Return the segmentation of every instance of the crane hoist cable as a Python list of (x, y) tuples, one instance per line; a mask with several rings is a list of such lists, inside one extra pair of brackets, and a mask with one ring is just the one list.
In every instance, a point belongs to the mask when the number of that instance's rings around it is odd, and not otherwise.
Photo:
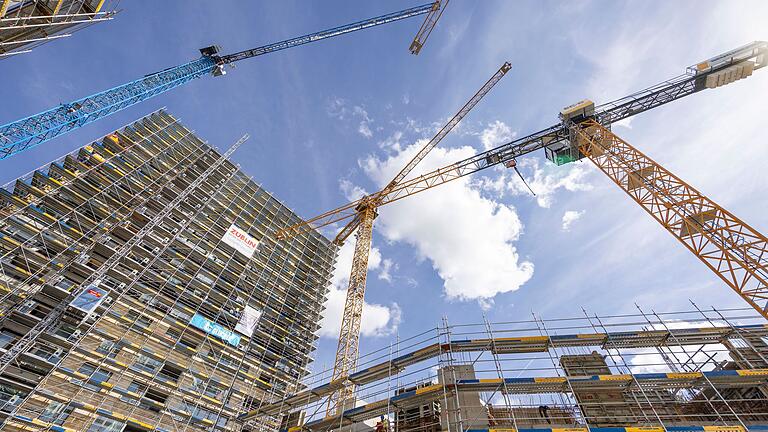
[(352, 23), (230, 54), (219, 55), (220, 47), (211, 46), (200, 49), (201, 57), (195, 60), (148, 75), (133, 81), (93, 95), (54, 107), (46, 111), (0, 126), (0, 160), (10, 157), (75, 129), (122, 110), (198, 78), (209, 75), (220, 76), (226, 73), (225, 66), (242, 60), (378, 26), (429, 13), (434, 9), (434, 2)]
[(514, 170), (522, 182), (527, 188), (531, 193), (534, 197), (536, 194), (525, 179), (522, 174), (519, 170), (517, 166), (517, 162), (516, 159), (512, 159), (510, 160), (509, 160), (504, 164), (506, 168), (510, 168), (514, 169)]

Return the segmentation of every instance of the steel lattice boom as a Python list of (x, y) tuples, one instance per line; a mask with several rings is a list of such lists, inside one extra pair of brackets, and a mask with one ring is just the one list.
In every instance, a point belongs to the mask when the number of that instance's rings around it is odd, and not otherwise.
[(6, 158), (38, 145), (55, 137), (92, 122), (181, 85), (194, 79), (211, 73), (216, 64), (210, 57), (203, 57), (197, 60), (147, 76), (129, 83), (54, 108), (0, 127), (0, 159)]
[(294, 38), (252, 49), (246, 50), (236, 53), (222, 56), (221, 61), (225, 63), (231, 63), (253, 57), (333, 37), (360, 30), (401, 20), (428, 13), (433, 9), (435, 3), (430, 3), (396, 12), (349, 24)]
[(218, 75), (223, 74), (223, 66), (238, 61), (314, 42), (428, 13), (433, 9), (434, 4), (430, 3), (400, 11), (274, 43), (228, 55), (220, 56), (216, 55), (217, 49), (204, 53), (203, 57), (185, 64), (167, 69), (106, 91), (64, 104), (38, 114), (0, 126), (0, 159), (4, 159), (41, 144), (51, 139), (186, 83), (196, 78), (211, 74)]
[(575, 127), (580, 151), (679, 241), (746, 301), (765, 317), (768, 318), (764, 305), (768, 297), (768, 239), (734, 215), (711, 200), (603, 126), (591, 119)]

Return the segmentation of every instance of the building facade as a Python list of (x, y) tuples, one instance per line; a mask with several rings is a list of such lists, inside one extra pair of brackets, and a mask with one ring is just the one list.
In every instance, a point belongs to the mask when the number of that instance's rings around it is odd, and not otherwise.
[[(300, 389), (314, 345), (337, 251), (328, 239), (313, 231), (285, 240), (274, 239), (275, 230), (300, 221), (297, 216), (169, 114), (160, 110), (0, 189), (3, 202), (0, 211), (0, 356), (34, 337), (34, 342), (9, 364), (0, 366), (0, 418), (4, 430), (136, 431), (240, 430), (236, 415)], [(40, 323), (58, 311), (61, 317), (39, 334)]]

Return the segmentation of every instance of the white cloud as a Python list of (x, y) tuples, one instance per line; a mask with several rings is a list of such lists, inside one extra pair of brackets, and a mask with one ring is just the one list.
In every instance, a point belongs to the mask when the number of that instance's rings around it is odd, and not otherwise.
[(392, 276), (391, 272), (399, 267), (399, 266), (390, 259), (384, 259), (382, 262), (381, 269), (378, 276), (379, 279), (384, 280), (391, 283), (392, 281)]
[(378, 146), (383, 149), (389, 151), (400, 151), (401, 147), (400, 141), (403, 135), (401, 131), (397, 131), (378, 143)]
[(350, 107), (346, 100), (338, 97), (334, 97), (329, 100), (326, 107), (326, 111), (329, 116), (340, 120), (351, 119), (355, 118), (360, 119), (357, 130), (360, 134), (367, 138), (371, 138), (373, 136), (373, 132), (370, 126), (374, 121), (363, 106), (355, 105)]
[(489, 124), (480, 134), (480, 139), (485, 150), (488, 150), (511, 140), (516, 134), (512, 132), (510, 128), (502, 121), (497, 120)]
[(635, 117), (627, 117), (612, 124), (613, 127), (620, 126), (628, 129), (632, 129), (632, 121), (633, 121)]
[[(329, 292), (319, 334), (321, 337), (338, 338), (341, 324), (341, 319), (345, 303), (354, 250), (354, 235), (340, 248), (336, 267), (332, 279), (332, 285)], [(402, 314), (400, 306), (395, 302), (388, 306), (377, 304), (365, 303), (363, 307), (361, 330), (361, 336), (384, 336), (389, 335), (396, 331), (402, 320)], [(379, 248), (372, 247), (369, 255), (368, 266), (369, 271), (382, 268), (382, 272), (391, 268), (393, 264), (391, 260), (383, 260)], [(390, 261), (388, 264), (381, 265), (385, 261)]]
[[(592, 169), (591, 165), (582, 163), (565, 166), (556, 166), (550, 163), (540, 164), (539, 159), (534, 157), (517, 160), (519, 170), (535, 194), (538, 205), (548, 209), (554, 201), (554, 195), (561, 188), (572, 192), (577, 191), (589, 190), (593, 187), (586, 181), (586, 177)], [(530, 191), (514, 170), (504, 168), (499, 166), (493, 173), (502, 173), (493, 178), (487, 177), (482, 177), (474, 182), (483, 190), (492, 192), (497, 196), (503, 196), (506, 191), (515, 196), (531, 196)], [(488, 124), (479, 134), (484, 149), (490, 149), (513, 139), (517, 135), (503, 122), (497, 120)]]
[(477, 299), (478, 304), (483, 311), (487, 311), (491, 309), (492, 309), (495, 304), (495, 302), (493, 298), (481, 298)]
[(329, 116), (342, 120), (346, 117), (348, 113), (348, 109), (346, 107), (346, 100), (336, 97), (334, 97), (329, 100), (326, 107), (326, 111)]
[(581, 211), (567, 210), (563, 215), (562, 219), (562, 223), (561, 227), (562, 231), (569, 231), (572, 224), (578, 220), (584, 215), (585, 211)]
[(341, 179), (339, 182), (339, 187), (349, 201), (355, 201), (369, 194), (365, 189), (364, 189), (354, 184), (346, 179)]
[[(482, 197), (479, 190), (471, 185), (468, 179), (463, 178), (401, 201), (382, 207), (376, 226), (388, 240), (407, 243), (415, 247), (419, 258), (429, 260), (444, 282), (444, 292), (448, 299), (461, 300), (478, 300), (482, 306), (488, 307), (496, 294), (518, 290), (533, 275), (533, 264), (520, 258), (514, 245), (522, 230), (522, 225), (513, 207)], [(371, 156), (359, 163), (367, 175), (378, 185), (384, 185), (427, 141), (420, 140), (400, 151), (395, 148), (385, 160)], [(412, 175), (435, 169), (474, 154), (474, 148), (467, 146), (453, 149), (435, 148)]]
[(358, 128), (358, 132), (362, 135), (367, 138), (372, 138), (373, 134), (370, 128), (366, 122), (361, 122)]
[[(560, 188), (571, 192), (591, 190), (593, 186), (585, 181), (593, 166), (584, 162), (576, 163), (569, 166), (559, 166), (546, 162), (541, 166), (538, 158), (526, 158), (518, 166), (536, 195), (538, 205), (546, 208), (550, 207), (554, 199), (554, 195)], [(516, 195), (526, 195), (531, 193), (516, 174), (508, 185), (511, 192)]]
[(367, 112), (363, 107), (359, 106), (353, 106), (353, 113), (355, 117), (361, 118), (358, 128), (358, 132), (362, 135), (367, 138), (372, 138), (373, 134), (370, 128), (370, 125), (373, 121), (369, 116)]

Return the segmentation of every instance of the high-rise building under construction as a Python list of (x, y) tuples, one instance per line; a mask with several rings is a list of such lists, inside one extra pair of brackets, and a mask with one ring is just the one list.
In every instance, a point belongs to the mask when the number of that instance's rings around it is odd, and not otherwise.
[(300, 390), (313, 347), (336, 255), (336, 247), (314, 230), (287, 240), (274, 240), (274, 230), (298, 222), (299, 218), (228, 160), (164, 111), (158, 111), (1, 188), (0, 229), (0, 360), (0, 420), (3, 430), (133, 431), (138, 430), (239, 430), (234, 418), (240, 413)]

